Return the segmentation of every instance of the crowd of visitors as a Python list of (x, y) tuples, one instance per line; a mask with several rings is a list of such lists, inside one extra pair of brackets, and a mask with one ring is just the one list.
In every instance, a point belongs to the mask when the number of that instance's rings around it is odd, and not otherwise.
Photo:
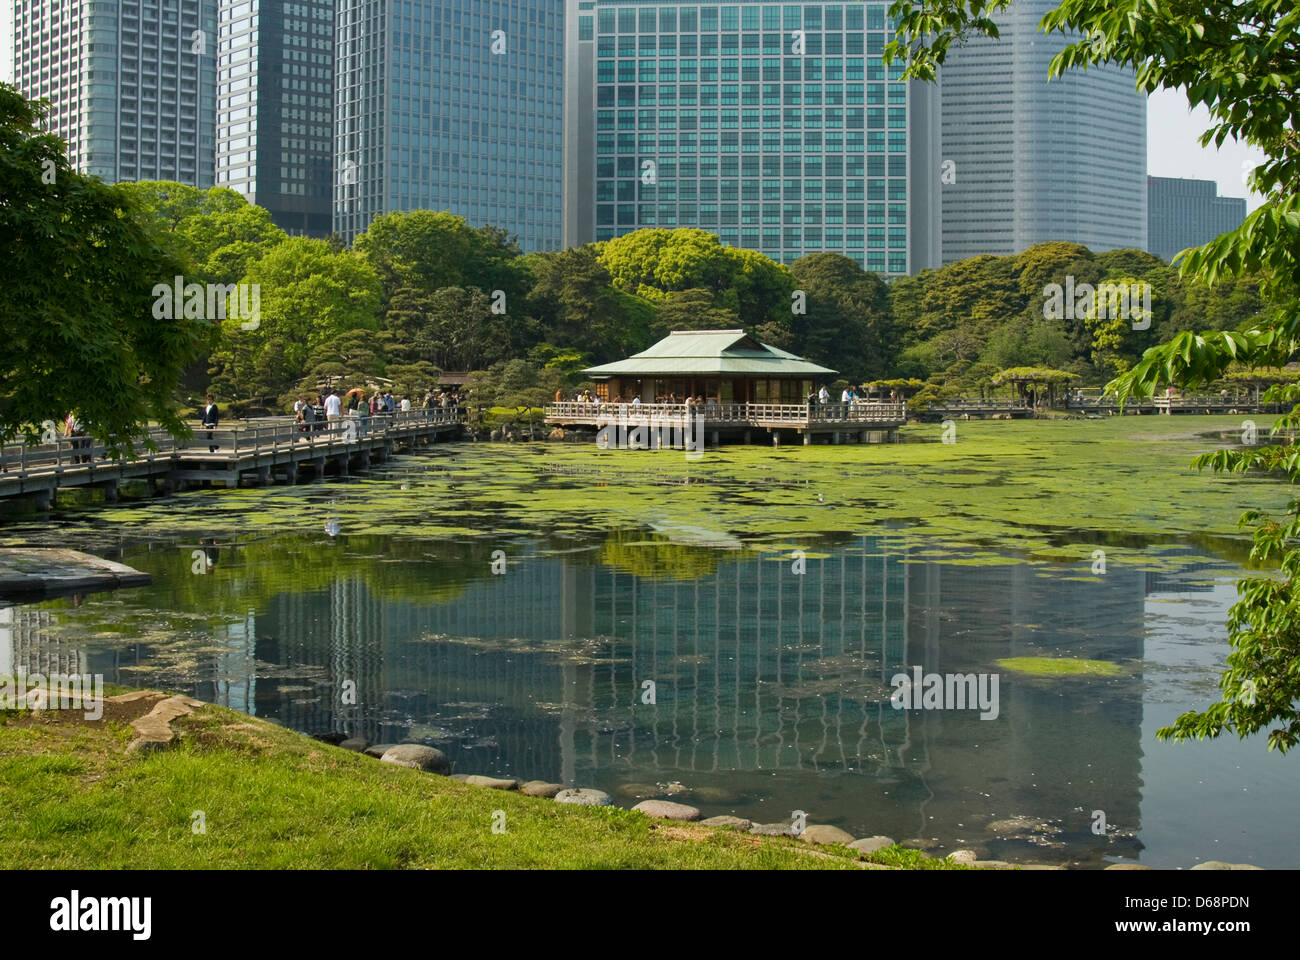
[[(417, 408), (409, 397), (396, 398), (390, 389), (370, 391), (365, 388), (354, 388), (341, 396), (332, 388), (315, 396), (304, 394), (293, 403), (293, 414), (301, 432), (312, 432), (324, 429), (337, 429), (344, 417), (358, 419), (358, 435), (365, 434), (372, 417), (408, 412)], [(424, 409), (454, 411), (465, 399), (457, 390), (427, 390), (419, 406)]]

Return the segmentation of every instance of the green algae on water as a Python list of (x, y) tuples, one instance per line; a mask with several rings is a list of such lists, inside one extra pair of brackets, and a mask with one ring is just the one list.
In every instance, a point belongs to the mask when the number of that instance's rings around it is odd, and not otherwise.
[(999, 667), (1010, 672), (1039, 677), (1106, 676), (1117, 676), (1123, 673), (1123, 669), (1120, 665), (1107, 661), (1085, 659), (1069, 657), (1039, 657), (1028, 656), (1000, 659), (995, 662)]

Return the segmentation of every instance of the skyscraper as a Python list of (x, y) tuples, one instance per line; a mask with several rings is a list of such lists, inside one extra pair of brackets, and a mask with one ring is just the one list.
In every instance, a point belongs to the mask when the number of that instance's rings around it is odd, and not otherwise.
[(333, 122), (334, 0), (220, 0), (216, 167), (216, 183), (244, 194), (250, 202), (268, 209), (274, 222), (289, 233), (323, 237), (331, 232)]
[(493, 225), (518, 236), (524, 251), (559, 249), (561, 226), (561, 168), (563, 88), (563, 8), (557, 0), (506, 0), (490, 5), (478, 0), (337, 0), (336, 29), (334, 227), (348, 242), (381, 213), (422, 208), (452, 211), (475, 225)]
[(963, 48), (952, 48), (939, 76), (942, 99), (942, 151), (956, 181), (942, 184), (943, 262), (948, 263), (979, 254), (1014, 255), (1037, 243), (1060, 240), (1080, 243), (1094, 250), (1147, 247), (1146, 96), (1136, 91), (1131, 70), (1107, 65), (1072, 70), (1048, 83), (1048, 63), (1068, 42), (1062, 35), (1038, 33), (1037, 24), (1056, 0), (1019, 0), (997, 16), (1000, 39), (976, 38)]
[(840, 252), (879, 274), (902, 275), (938, 264), (938, 116), (936, 91), (927, 85), (902, 83), (900, 66), (885, 67), (881, 54), (889, 37), (886, 2), (725, 3), (703, 6), (688, 0), (568, 0), (566, 32), (565, 246), (608, 239), (645, 227), (698, 227), (717, 234), (725, 244), (753, 249), (784, 263), (821, 251)]
[(1217, 184), (1213, 181), (1175, 178), (1149, 177), (1148, 215), (1150, 252), (1168, 261), (1185, 249), (1201, 245), (1223, 233), (1238, 228), (1246, 217), (1247, 205), (1244, 198), (1221, 197), (1217, 195)]
[(73, 168), (109, 182), (163, 179), (204, 188), (212, 186), (214, 175), (214, 109), (217, 0), (14, 0), (14, 66), (16, 87), (30, 99), (47, 99), (52, 103), (46, 127), (67, 141)]

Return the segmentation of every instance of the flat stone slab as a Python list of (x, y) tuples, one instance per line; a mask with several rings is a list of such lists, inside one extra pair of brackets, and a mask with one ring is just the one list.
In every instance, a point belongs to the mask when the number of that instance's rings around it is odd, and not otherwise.
[(699, 819), (701, 814), (698, 808), (685, 804), (662, 800), (651, 799), (639, 802), (632, 809), (651, 817), (680, 821), (694, 821)]
[(718, 827), (743, 832), (748, 832), (752, 826), (752, 821), (747, 819), (728, 815), (714, 816), (700, 821), (703, 826)]
[(520, 792), (528, 796), (551, 799), (564, 789), (563, 784), (552, 783), (541, 781), (529, 781), (520, 786)]
[(132, 721), (130, 725), (135, 731), (135, 738), (127, 745), (128, 752), (155, 750), (165, 748), (173, 742), (176, 736), (169, 723), (178, 717), (192, 714), (193, 710), (203, 706), (203, 702), (182, 696), (172, 696), (161, 700), (147, 714)]
[(440, 751), (431, 747), (415, 744), (400, 744), (391, 748), (382, 755), (380, 761), (437, 774), (449, 774), (451, 769), (450, 760)]
[(1263, 868), (1248, 864), (1237, 864), (1214, 860), (1193, 865), (1190, 870), (1262, 870)]
[(887, 836), (878, 835), (855, 840), (846, 845), (864, 855), (876, 852), (887, 847), (895, 845), (895, 841)]
[(1104, 870), (1149, 870), (1153, 868), (1142, 864), (1134, 863), (1114, 863), (1105, 867)]
[(339, 742), (338, 747), (355, 752), (363, 752), (369, 745), (369, 741), (363, 738), (349, 738)]
[(600, 790), (589, 788), (570, 788), (561, 790), (555, 795), (554, 800), (559, 803), (598, 806), (607, 806), (612, 805), (612, 800), (608, 793)]
[(853, 843), (855, 838), (847, 832), (832, 825), (815, 824), (807, 825), (801, 833), (800, 838), (807, 842), (815, 844), (829, 844), (838, 843), (847, 845)]
[(498, 778), (480, 775), (469, 775), (462, 781), (470, 785), (501, 790), (514, 790), (519, 788), (519, 781), (515, 779)]
[(398, 745), (391, 743), (381, 743), (372, 745), (367, 747), (362, 751), (365, 755), (380, 759), (389, 750)]
[(0, 597), (23, 597), (103, 590), (147, 585), (152, 582), (152, 576), (125, 565), (76, 550), (60, 548), (11, 547), (0, 549)]
[(768, 824), (752, 824), (749, 830), (749, 833), (762, 836), (787, 836), (792, 837), (796, 836), (792, 824), (788, 822), (780, 822)]

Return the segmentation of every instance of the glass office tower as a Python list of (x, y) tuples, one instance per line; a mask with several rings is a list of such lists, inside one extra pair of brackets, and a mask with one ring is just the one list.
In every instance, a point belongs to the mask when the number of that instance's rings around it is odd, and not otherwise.
[(331, 230), (333, 124), (334, 0), (220, 0), (216, 183), (233, 189), (269, 211), (273, 222), (290, 234), (326, 237)]
[(888, 38), (887, 3), (651, 3), (640, 0), (569, 0), (566, 30), (565, 246), (608, 239), (645, 227), (697, 227), (716, 234), (725, 244), (758, 250), (783, 264), (822, 250), (846, 254), (871, 271), (898, 276), (938, 264), (938, 110), (934, 88), (900, 81), (901, 66), (885, 67), (881, 55)]
[(14, 66), (16, 87), (28, 98), (50, 100), (46, 128), (66, 141), (73, 168), (108, 181), (171, 180), (206, 189), (214, 182), (214, 107), (217, 0), (15, 0), (14, 9)]
[(1218, 197), (1216, 181), (1176, 178), (1148, 177), (1148, 228), (1150, 252), (1168, 261), (1185, 249), (1202, 245), (1223, 233), (1234, 230), (1242, 224), (1247, 212), (1246, 198)]
[(491, 5), (475, 0), (338, 0), (336, 6), (335, 163), (333, 220), (335, 231), (350, 242), (376, 215), (397, 210), (442, 209), (463, 216), (473, 225), (493, 225), (517, 236), (524, 251), (559, 249), (561, 226), (561, 172), (563, 100), (563, 6), (560, 0), (505, 0)]
[(1018, 0), (996, 16), (1000, 39), (976, 38), (964, 47), (953, 47), (940, 73), (943, 160), (950, 161), (954, 182), (942, 185), (943, 262), (948, 263), (982, 254), (1011, 255), (1040, 242), (1068, 240), (1097, 250), (1147, 247), (1146, 96), (1136, 91), (1133, 71), (1108, 64), (1073, 70), (1048, 83), (1048, 63), (1067, 44), (1063, 35), (1038, 33), (1037, 25), (1056, 0)]

